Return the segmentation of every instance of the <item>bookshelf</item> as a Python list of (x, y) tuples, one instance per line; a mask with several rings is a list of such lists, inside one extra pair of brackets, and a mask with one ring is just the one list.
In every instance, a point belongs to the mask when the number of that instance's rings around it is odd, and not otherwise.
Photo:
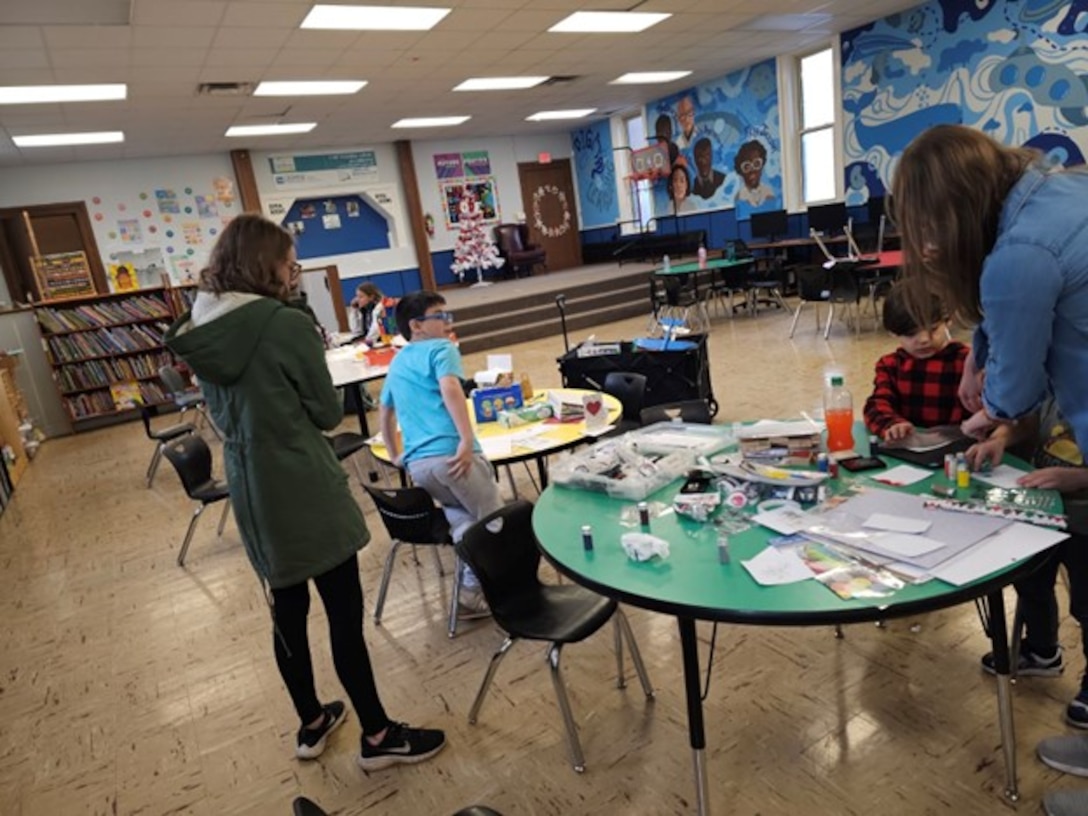
[(126, 418), (134, 410), (136, 399), (150, 405), (170, 402), (158, 378), (158, 369), (175, 361), (163, 344), (164, 335), (174, 318), (188, 307), (193, 291), (188, 288), (166, 287), (38, 302), (35, 306), (35, 315), (52, 372), (63, 405), (77, 431), (102, 424), (112, 418)]

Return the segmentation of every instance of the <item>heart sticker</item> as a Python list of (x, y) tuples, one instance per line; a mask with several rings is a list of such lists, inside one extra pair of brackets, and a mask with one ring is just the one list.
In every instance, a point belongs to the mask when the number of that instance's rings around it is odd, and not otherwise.
[(599, 413), (603, 406), (603, 402), (599, 400), (593, 400), (585, 402), (585, 408), (588, 413), (595, 416)]

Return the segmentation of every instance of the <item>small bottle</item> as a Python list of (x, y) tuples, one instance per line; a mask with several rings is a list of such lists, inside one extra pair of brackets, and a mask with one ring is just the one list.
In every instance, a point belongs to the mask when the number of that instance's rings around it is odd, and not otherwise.
[(593, 550), (593, 546), (592, 527), (589, 525), (583, 525), (581, 528), (581, 534), (584, 550), (588, 552)]
[(640, 525), (644, 528), (648, 528), (650, 525), (650, 518), (648, 504), (644, 501), (638, 503), (637, 507), (639, 516)]
[(666, 254), (663, 258), (663, 270), (665, 274), (670, 273), (671, 269), (671, 264), (669, 256)]
[(956, 484), (957, 488), (964, 489), (970, 487), (970, 472), (965, 461), (957, 464), (957, 473)]
[(707, 266), (707, 252), (704, 246), (700, 243), (697, 254), (698, 260), (698, 268), (701, 270), (705, 270)]
[(821, 472), (829, 472), (829, 458), (827, 454), (821, 451), (816, 458), (817, 471)]
[(851, 394), (844, 386), (844, 378), (840, 375), (832, 375), (824, 392), (823, 402), (824, 408), (824, 417), (827, 429), (827, 450), (831, 452), (850, 450), (854, 447), (853, 430), (854, 414)]
[(719, 561), (720, 564), (729, 564), (730, 562), (729, 543), (728, 534), (720, 532), (717, 535), (717, 546)]
[(531, 382), (527, 373), (522, 373), (520, 377), (520, 384), (522, 392), (522, 397), (524, 402), (530, 401), (533, 397), (534, 393), (532, 387)]

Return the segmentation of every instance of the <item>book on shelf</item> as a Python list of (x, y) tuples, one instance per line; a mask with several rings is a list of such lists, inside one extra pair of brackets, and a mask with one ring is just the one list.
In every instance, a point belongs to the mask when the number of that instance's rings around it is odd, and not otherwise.
[(119, 410), (124, 409), (135, 408), (142, 401), (142, 395), (139, 382), (135, 381), (121, 382), (112, 384), (109, 389), (114, 406)]

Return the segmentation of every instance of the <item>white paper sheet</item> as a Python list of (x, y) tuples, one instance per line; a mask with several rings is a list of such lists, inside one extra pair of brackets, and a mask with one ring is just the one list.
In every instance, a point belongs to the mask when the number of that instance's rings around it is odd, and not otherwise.
[(741, 563), (759, 585), (770, 586), (793, 583), (813, 578), (813, 573), (797, 555), (791, 552), (785, 552), (773, 547), (767, 547), (753, 558)]
[(488, 458), (511, 455), (512, 449), (512, 439), (508, 436), (481, 438), (480, 443), (484, 455)]
[(880, 472), (872, 476), (874, 480), (894, 486), (908, 486), (924, 480), (934, 475), (934, 471), (922, 468), (904, 464)]
[(864, 527), (892, 532), (919, 534), (926, 532), (931, 527), (931, 522), (921, 519), (885, 513), (873, 513), (863, 523)]
[(1066, 533), (1022, 523), (1016, 522), (978, 543), (958, 556), (939, 565), (931, 571), (933, 576), (952, 584), (961, 586), (1044, 550), (1068, 537)]
[(757, 523), (783, 535), (790, 535), (800, 532), (806, 528), (811, 520), (799, 507), (784, 506), (758, 513), (751, 518)]
[(786, 436), (802, 436), (822, 432), (823, 426), (809, 420), (780, 421), (772, 420), (760, 420), (752, 424), (744, 426), (738, 431), (738, 438), (745, 439)]
[(972, 472), (972, 478), (994, 486), (1008, 489), (1020, 487), (1017, 480), (1025, 475), (1025, 471), (1020, 470), (1004, 464), (1000, 464), (988, 472)]
[(488, 370), (506, 372), (513, 372), (513, 363), (511, 354), (488, 354), (486, 357), (486, 365)]
[(895, 555), (907, 558), (912, 558), (932, 552), (946, 546), (943, 542), (925, 536), (894, 532), (889, 532), (879, 536), (877, 540), (881, 548)]

